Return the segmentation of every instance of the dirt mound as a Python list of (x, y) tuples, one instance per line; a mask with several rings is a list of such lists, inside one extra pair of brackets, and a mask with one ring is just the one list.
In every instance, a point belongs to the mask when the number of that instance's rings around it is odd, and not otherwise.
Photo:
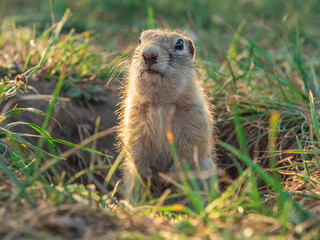
[[(52, 115), (54, 120), (51, 121), (47, 130), (51, 134), (53, 138), (57, 138), (77, 144), (94, 134), (95, 127), (97, 118), (100, 117), (99, 131), (114, 127), (117, 123), (117, 118), (114, 112), (117, 110), (118, 98), (115, 85), (110, 88), (106, 88), (99, 94), (104, 96), (104, 101), (96, 102), (87, 102), (84, 104), (75, 99), (70, 99), (62, 92)], [(56, 83), (43, 80), (41, 81), (29, 81), (28, 85), (31, 90), (27, 93), (11, 99), (4, 105), (3, 111), (10, 110), (14, 107), (19, 108), (35, 108), (40, 110), (46, 112), (50, 102)], [(115, 132), (97, 140), (96, 150), (111, 156), (108, 158), (101, 156), (96, 156), (95, 160), (95, 164), (99, 165), (104, 164), (111, 164), (117, 155), (115, 147), (115, 141), (116, 135)], [(69, 174), (72, 175), (80, 170), (89, 166), (90, 160), (90, 154), (83, 151), (79, 151), (70, 157), (67, 162)], [(5, 121), (15, 122), (17, 121), (21, 122), (32, 123), (42, 126), (44, 116), (28, 112), (24, 112)], [(30, 133), (39, 134), (26, 125), (19, 125), (13, 128), (13, 132), (24, 133)], [(71, 147), (59, 144), (60, 151), (63, 152)], [(28, 138), (27, 140), (36, 145), (39, 138)]]

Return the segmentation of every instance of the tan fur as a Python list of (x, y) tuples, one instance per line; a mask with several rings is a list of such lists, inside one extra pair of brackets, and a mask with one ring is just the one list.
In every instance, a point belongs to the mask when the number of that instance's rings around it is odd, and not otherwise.
[[(169, 185), (167, 181), (159, 177), (160, 172), (169, 175), (176, 175), (176, 166), (173, 161), (166, 134), (166, 123), (170, 109), (173, 105), (175, 109), (170, 126), (178, 153), (179, 159), (186, 160), (193, 170), (195, 169), (194, 153), (196, 148), (201, 170), (211, 171), (213, 166), (214, 145), (213, 140), (213, 119), (195, 70), (193, 49), (193, 42), (185, 35), (179, 32), (158, 29), (144, 31), (141, 36), (141, 42), (136, 49), (127, 74), (125, 88), (122, 95), (123, 99), (120, 112), (121, 119), (118, 134), (120, 147), (125, 148), (126, 154), (124, 166), (124, 185), (127, 191), (133, 198), (137, 189), (137, 174), (144, 184), (139, 185), (140, 189), (145, 187), (149, 176), (151, 180), (151, 191), (152, 197), (159, 197)], [(157, 54), (156, 62), (150, 67), (143, 56), (153, 56), (151, 54)], [(184, 44), (183, 50), (175, 50), (175, 44), (181, 38)], [(158, 71), (156, 73), (147, 70)]]

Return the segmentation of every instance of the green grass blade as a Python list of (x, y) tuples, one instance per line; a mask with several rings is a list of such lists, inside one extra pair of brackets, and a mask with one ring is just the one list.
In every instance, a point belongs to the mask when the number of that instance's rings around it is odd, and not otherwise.
[(55, 0), (50, 0), (50, 12), (52, 25), (54, 25), (56, 23), (55, 18), (55, 8), (54, 10), (55, 4)]
[(238, 106), (235, 99), (233, 99), (231, 105), (234, 117), (234, 120), (236, 128), (237, 138), (241, 149), (243, 153), (247, 156), (249, 156), (249, 152), (248, 150), (247, 143), (244, 131), (242, 125), (238, 109)]
[(9, 111), (2, 115), (6, 118), (21, 114), (22, 113), (27, 111), (30, 112), (41, 115), (45, 115), (45, 113), (37, 109), (33, 108), (16, 108), (14, 109)]
[(260, 166), (259, 166), (251, 160), (249, 156), (241, 151), (238, 150), (234, 147), (229, 144), (223, 142), (219, 142), (219, 145), (226, 149), (237, 157), (242, 161), (248, 166), (252, 168), (262, 179), (263, 181), (269, 185), (278, 192), (280, 192), (282, 191), (280, 186), (278, 184), (272, 177), (262, 170)]
[(280, 184), (280, 179), (278, 174), (276, 170), (275, 172), (274, 170), (276, 167), (276, 155), (277, 135), (277, 126), (279, 121), (280, 115), (278, 112), (272, 112), (270, 117), (269, 120), (269, 141), (268, 145), (269, 159), (269, 165), (273, 175), (274, 179)]
[(249, 177), (248, 181), (249, 183), (248, 188), (250, 195), (251, 199), (254, 201), (254, 205), (261, 211), (262, 206), (257, 183), (258, 182), (255, 173), (252, 168), (248, 168), (250, 169), (249, 173)]
[(20, 158), (17, 153), (16, 153), (9, 148), (10, 147), (6, 145), (2, 142), (4, 141), (0, 141), (0, 153), (4, 156), (5, 156), (19, 169), (23, 169), (26, 165)]
[(21, 183), (17, 178), (11, 171), (7, 166), (8, 165), (4, 162), (6, 161), (1, 155), (0, 158), (0, 162), (1, 170), (6, 173), (9, 178), (11, 182), (19, 188), (23, 185)]
[(243, 31), (245, 24), (246, 26), (246, 21), (244, 20), (242, 20), (239, 25), (233, 37), (232, 42), (229, 47), (227, 54), (233, 58), (231, 59), (235, 59), (237, 55), (238, 50), (240, 42), (240, 36)]
[[(44, 60), (44, 58), (46, 55), (48, 49), (45, 49), (40, 60), (40, 63), (36, 66), (33, 68), (32, 67), (32, 71), (26, 76), (27, 79), (31, 77), (41, 66)], [(24, 76), (26, 74), (25, 72)], [(27, 72), (29, 72), (28, 70)]]
[(236, 91), (237, 87), (237, 79), (234, 72), (230, 61), (227, 53), (223, 47), (221, 43), (222, 42), (219, 42), (219, 46), (226, 62), (227, 62), (227, 65), (231, 74), (234, 86), (233, 85), (234, 89), (232, 90)]
[[(89, 168), (85, 168), (78, 172), (73, 176), (69, 179), (68, 180), (65, 184), (65, 185), (69, 185), (71, 184), (77, 179), (91, 171), (91, 169)], [(93, 170), (106, 169), (112, 168), (111, 167), (111, 165), (107, 164), (103, 164), (105, 165), (97, 165), (93, 167)]]
[(250, 169), (245, 169), (242, 174), (222, 193), (221, 196), (216, 199), (210, 203), (208, 205), (205, 210), (208, 213), (210, 213), (214, 211), (216, 207), (220, 205), (227, 199), (228, 199), (234, 195), (244, 181), (245, 177), (244, 177), (247, 173), (249, 170)]
[(103, 156), (109, 158), (111, 158), (111, 156), (105, 154), (93, 149), (81, 146), (78, 145), (64, 140), (53, 138), (52, 137), (52, 141), (58, 143), (68, 146), (79, 149), (80, 150), (86, 151), (90, 153), (99, 154), (97, 155)]
[(188, 196), (192, 205), (196, 211), (196, 212), (201, 213), (204, 209), (204, 204), (205, 202), (201, 194), (200, 195), (200, 190), (199, 186), (191, 169), (189, 164), (185, 161), (183, 161), (183, 165), (185, 172), (186, 177), (188, 180), (187, 182), (189, 191), (190, 191)]
[(5, 160), (1, 155), (0, 157), (0, 166), (2, 171), (8, 176), (10, 180), (19, 190), (19, 196), (24, 197), (29, 204), (33, 207), (35, 207), (35, 203), (31, 200), (30, 196), (25, 192), (25, 188), (24, 186), (17, 178), (7, 166), (5, 162)]
[(219, 144), (237, 157), (247, 165), (247, 166), (252, 168), (261, 178), (264, 182), (273, 188), (277, 193), (282, 194), (282, 195), (281, 199), (285, 199), (288, 201), (293, 202), (293, 204), (295, 208), (301, 216), (303, 218), (307, 217), (311, 214), (307, 211), (302, 209), (302, 207), (293, 200), (291, 199), (289, 194), (288, 193), (283, 191), (281, 185), (271, 176), (262, 170), (262, 168), (251, 160), (249, 157), (229, 144), (222, 142), (219, 143)]
[[(308, 166), (306, 160), (305, 154), (301, 153), (301, 154), (303, 161), (304, 166), (307, 176), (310, 177), (310, 174)], [(303, 150), (300, 140), (297, 135), (296, 138), (300, 151), (301, 150)]]
[[(202, 210), (199, 205), (197, 200), (193, 194), (189, 184), (187, 180), (187, 178), (184, 172), (184, 169), (179, 159), (176, 147), (174, 142), (174, 138), (172, 133), (169, 128), (166, 133), (169, 144), (169, 145), (174, 162), (175, 165), (178, 172), (179, 177), (181, 182), (181, 184), (183, 187), (183, 192), (185, 193), (189, 200), (192, 206), (193, 206), (199, 211), (201, 211)], [(173, 111), (171, 112), (174, 112), (174, 108)]]
[(319, 145), (320, 143), (320, 134), (319, 121), (315, 110), (314, 99), (312, 91), (309, 91), (309, 96), (310, 108), (312, 120), (314, 130), (318, 140)]
[(124, 158), (125, 156), (125, 151), (121, 151), (120, 153), (112, 165), (104, 181), (104, 187), (108, 187), (107, 186), (111, 180), (111, 179), (113, 175), (120, 165), (120, 164)]
[[(42, 128), (45, 132), (45, 129), (47, 129), (50, 120), (56, 103), (58, 99), (60, 92), (62, 88), (63, 83), (65, 79), (65, 71), (62, 71), (57, 84), (54, 91), (53, 96), (47, 111), (46, 117), (42, 125)], [(40, 165), (41, 159), (41, 152), (37, 152), (36, 155), (36, 160), (34, 164), (35, 171), (37, 171)], [(38, 147), (41, 148), (43, 147), (44, 143), (46, 138), (41, 138), (38, 143)]]
[(148, 6), (148, 28), (150, 29), (154, 28), (154, 13), (153, 8), (152, 6)]
[(1, 47), (4, 35), (5, 26), (3, 26), (0, 40), (0, 47)]

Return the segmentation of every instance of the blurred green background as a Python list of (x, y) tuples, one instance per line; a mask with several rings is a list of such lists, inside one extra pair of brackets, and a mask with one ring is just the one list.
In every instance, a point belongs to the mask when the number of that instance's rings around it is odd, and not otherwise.
[(26, 26), (35, 26), (40, 30), (50, 26), (52, 22), (59, 21), (68, 7), (73, 15), (66, 23), (64, 31), (74, 28), (78, 32), (93, 31), (96, 36), (96, 41), (110, 50), (119, 50), (124, 48), (130, 43), (135, 43), (141, 31), (148, 28), (155, 27), (183, 28), (189, 31), (196, 41), (202, 57), (213, 57), (219, 53), (217, 40), (227, 46), (232, 40), (232, 36), (241, 22), (245, 21), (244, 34), (262, 46), (275, 48), (279, 47), (279, 36), (284, 25), (291, 31), (299, 27), (300, 34), (307, 37), (312, 36), (310, 44), (319, 44), (320, 32), (318, 28), (320, 21), (320, 1), (316, 0), (241, 0), (237, 1), (229, 0), (163, 0), (159, 1), (143, 0), (53, 0), (1, 0), (0, 5), (0, 14), (2, 21), (10, 22), (14, 21), (17, 25)]

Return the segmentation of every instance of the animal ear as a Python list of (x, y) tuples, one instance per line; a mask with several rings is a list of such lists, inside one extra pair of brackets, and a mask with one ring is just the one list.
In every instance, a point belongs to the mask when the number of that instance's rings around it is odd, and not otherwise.
[(195, 51), (195, 47), (192, 41), (193, 40), (188, 40), (189, 50), (192, 56), (194, 56)]

